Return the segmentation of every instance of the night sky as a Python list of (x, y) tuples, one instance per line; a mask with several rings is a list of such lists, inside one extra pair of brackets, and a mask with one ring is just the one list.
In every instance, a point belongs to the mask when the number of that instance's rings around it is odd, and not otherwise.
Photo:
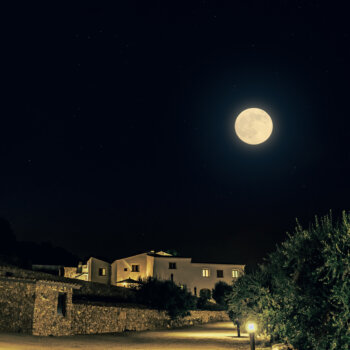
[[(109, 7), (87, 2), (80, 6), (29, 5), (2, 10), (6, 18), (2, 46), (4, 78), (0, 147), (0, 216), (10, 221), (18, 241), (49, 241), (81, 256), (101, 256), (112, 260), (152, 249), (175, 249), (182, 255), (209, 261), (244, 263), (256, 260), (275, 248), (294, 228), (296, 217), (306, 226), (316, 215), (324, 215), (332, 208), (335, 217), (344, 209), (350, 210), (350, 139), (349, 135), (350, 29), (347, 9), (316, 1), (237, 1), (219, 2), (206, 0), (179, 2), (155, 1), (117, 1)], [(250, 146), (240, 141), (234, 133), (234, 122), (237, 115), (248, 106), (262, 108), (270, 114), (275, 126), (270, 140), (258, 146)]]

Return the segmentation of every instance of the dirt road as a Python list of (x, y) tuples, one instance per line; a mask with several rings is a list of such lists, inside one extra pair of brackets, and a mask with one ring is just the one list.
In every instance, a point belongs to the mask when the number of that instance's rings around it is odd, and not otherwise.
[[(119, 334), (97, 335), (70, 336), (66, 337), (38, 337), (20, 334), (0, 333), (0, 350), (40, 350), (44, 349), (59, 350), (75, 350), (79, 349), (94, 350), (108, 350), (121, 349), (125, 350), (134, 349), (147, 350), (152, 349), (159, 350), (210, 349), (215, 350), (220, 349), (243, 350), (250, 350), (248, 335), (243, 333), (241, 338), (236, 338), (236, 332), (231, 322), (223, 322), (187, 328), (169, 330), (137, 332), (127, 332)], [(270, 349), (261, 347), (258, 343), (256, 349)]]

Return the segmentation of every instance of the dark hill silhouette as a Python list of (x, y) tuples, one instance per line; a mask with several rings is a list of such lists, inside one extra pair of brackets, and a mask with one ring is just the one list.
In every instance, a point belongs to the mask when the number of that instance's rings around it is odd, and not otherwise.
[(39, 243), (28, 241), (17, 241), (9, 221), (3, 218), (0, 218), (0, 264), (9, 264), (27, 268), (31, 268), (31, 264), (57, 265), (75, 266), (81, 259), (65, 249), (61, 247), (53, 246), (51, 242), (48, 241)]

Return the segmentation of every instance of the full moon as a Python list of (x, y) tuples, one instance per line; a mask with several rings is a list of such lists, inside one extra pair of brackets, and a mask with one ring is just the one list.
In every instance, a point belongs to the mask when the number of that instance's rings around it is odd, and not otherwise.
[(238, 137), (244, 142), (252, 145), (256, 145), (260, 144), (264, 142), (269, 138), (271, 134), (273, 129), (273, 125), (272, 120), (268, 113), (261, 109), (257, 108), (250, 108), (241, 112), (236, 119), (235, 124), (235, 131)]

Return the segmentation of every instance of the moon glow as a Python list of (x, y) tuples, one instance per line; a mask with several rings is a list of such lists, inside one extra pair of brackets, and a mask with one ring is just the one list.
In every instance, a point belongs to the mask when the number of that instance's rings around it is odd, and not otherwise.
[(264, 142), (269, 138), (271, 134), (273, 129), (273, 125), (272, 120), (268, 113), (261, 109), (257, 108), (250, 108), (241, 112), (236, 119), (235, 124), (235, 131), (238, 137), (244, 142), (251, 145), (256, 145), (260, 144)]

